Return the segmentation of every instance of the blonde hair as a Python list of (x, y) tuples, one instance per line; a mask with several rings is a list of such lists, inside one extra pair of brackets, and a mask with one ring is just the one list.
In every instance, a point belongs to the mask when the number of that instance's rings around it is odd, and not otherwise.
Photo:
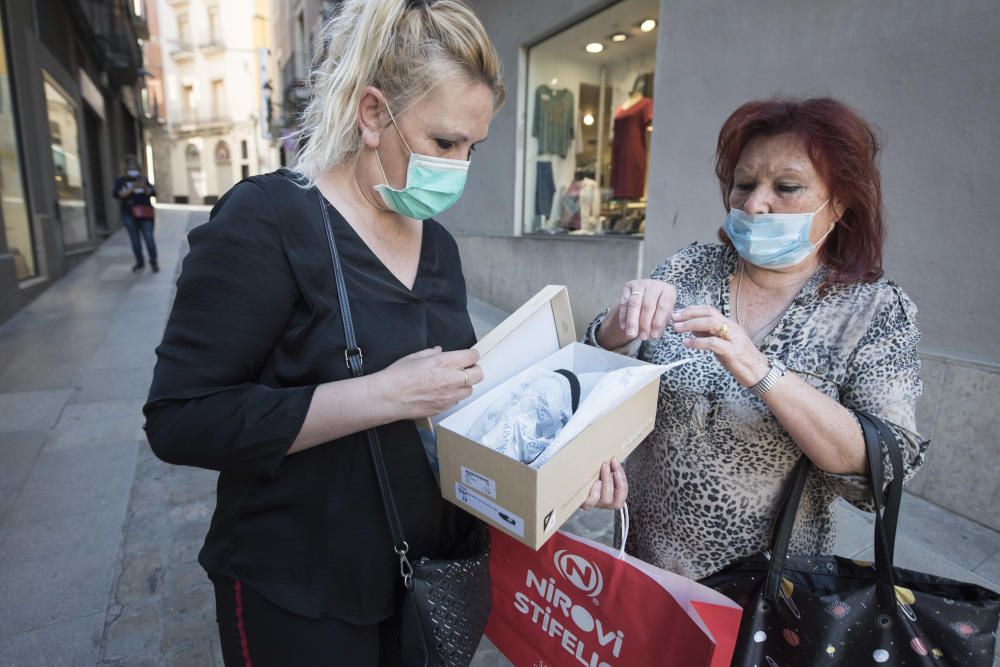
[(468, 81), (486, 84), (494, 93), (494, 109), (501, 107), (505, 97), (500, 60), (481, 23), (468, 6), (460, 0), (347, 0), (323, 28), (321, 35), (327, 50), (315, 65), (310, 77), (311, 99), (303, 114), (299, 142), (303, 146), (294, 168), (310, 182), (326, 170), (356, 160), (363, 144), (357, 122), (357, 111), (366, 87), (373, 86), (383, 91), (397, 117), (448, 76), (462, 76)]

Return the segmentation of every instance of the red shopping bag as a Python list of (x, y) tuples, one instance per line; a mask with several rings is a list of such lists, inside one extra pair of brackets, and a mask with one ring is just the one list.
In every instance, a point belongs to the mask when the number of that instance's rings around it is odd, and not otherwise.
[(732, 658), (741, 619), (741, 608), (734, 601), (692, 580), (665, 571), (593, 541), (559, 531), (537, 552), (492, 528), (491, 568), (493, 609), (485, 634), (516, 667), (604, 667), (637, 666), (728, 667)]

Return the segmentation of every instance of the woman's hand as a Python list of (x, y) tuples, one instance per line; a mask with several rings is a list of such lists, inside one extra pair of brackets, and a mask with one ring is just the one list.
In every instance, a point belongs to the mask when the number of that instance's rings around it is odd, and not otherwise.
[(624, 506), (628, 493), (628, 484), (626, 475), (623, 466), (614, 458), (602, 465), (599, 480), (595, 482), (588, 497), (582, 505), (581, 509), (589, 510), (594, 508), (619, 509)]
[(606, 349), (615, 349), (628, 344), (637, 338), (644, 341), (651, 338), (656, 339), (660, 338), (669, 322), (676, 299), (676, 289), (671, 285), (663, 281), (652, 279), (628, 281), (624, 286), (620, 300), (600, 325), (596, 333), (597, 343)]
[(682, 344), (690, 349), (707, 350), (713, 353), (720, 362), (743, 386), (750, 387), (759, 382), (769, 371), (769, 362), (766, 356), (757, 348), (743, 329), (734, 320), (725, 318), (716, 308), (709, 306), (691, 306), (672, 314), (673, 330), (682, 333), (692, 333), (694, 337), (685, 339)]
[(479, 352), (472, 349), (449, 352), (442, 352), (440, 346), (407, 355), (372, 377), (377, 377), (380, 397), (395, 404), (398, 409), (399, 419), (417, 419), (432, 416), (450, 408), (471, 395), (473, 386), (483, 380), (483, 370), (476, 365), (479, 359)]

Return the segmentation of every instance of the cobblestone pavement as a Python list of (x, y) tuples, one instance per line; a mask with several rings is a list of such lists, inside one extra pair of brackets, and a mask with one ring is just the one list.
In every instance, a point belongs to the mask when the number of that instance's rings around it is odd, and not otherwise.
[[(204, 208), (164, 207), (156, 224), (162, 274), (132, 274), (128, 239), (120, 233), (0, 329), (0, 666), (77, 665), (193, 666), (222, 665), (215, 630), (212, 587), (195, 560), (214, 506), (214, 472), (165, 465), (154, 458), (141, 434), (141, 410), (151, 375), (154, 348), (162, 334), (189, 226), (207, 218)], [(907, 494), (897, 550), (897, 564), (1000, 588), (1000, 534)], [(860, 557), (871, 549), (871, 517), (842, 504), (837, 552)], [(610, 511), (578, 512), (567, 525), (568, 530), (607, 542), (612, 521)], [(469, 306), (480, 336), (505, 316), (504, 312), (475, 301)], [(485, 640), (473, 664), (477, 667), (498, 667), (510, 664)]]

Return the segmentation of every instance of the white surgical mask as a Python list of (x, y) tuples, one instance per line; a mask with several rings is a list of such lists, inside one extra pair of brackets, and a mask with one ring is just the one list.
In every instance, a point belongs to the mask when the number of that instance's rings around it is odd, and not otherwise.
[(816, 211), (804, 213), (776, 213), (750, 214), (735, 208), (731, 209), (725, 221), (724, 228), (738, 254), (749, 263), (760, 267), (778, 269), (794, 266), (805, 260), (832, 231), (834, 224), (815, 245), (809, 238), (814, 217), (828, 204), (828, 199)]

